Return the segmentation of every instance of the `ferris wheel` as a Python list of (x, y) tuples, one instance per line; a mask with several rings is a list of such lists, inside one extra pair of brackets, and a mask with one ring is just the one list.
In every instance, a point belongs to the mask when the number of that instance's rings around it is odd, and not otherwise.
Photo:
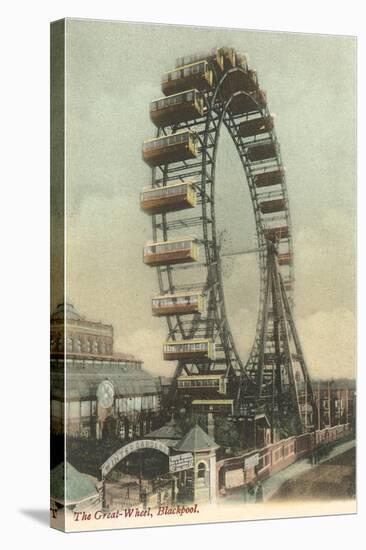
[[(157, 128), (155, 137), (144, 142), (142, 152), (143, 159), (152, 169), (152, 184), (141, 192), (140, 207), (152, 219), (152, 240), (144, 246), (143, 263), (157, 269), (159, 292), (152, 299), (152, 315), (165, 318), (168, 326), (168, 338), (162, 345), (164, 360), (177, 362), (172, 387), (172, 394), (186, 398), (195, 412), (228, 415), (251, 415), (258, 407), (258, 402), (281, 401), (284, 414), (290, 414), (294, 406), (298, 415), (297, 432), (303, 429), (304, 417), (298, 392), (302, 389), (312, 398), (311, 384), (294, 324), (287, 326), (293, 305), (293, 253), (291, 223), (285, 173), (272, 116), (268, 108), (266, 94), (260, 87), (256, 72), (248, 67), (246, 56), (238, 54), (232, 47), (222, 47), (205, 54), (197, 54), (177, 59), (175, 68), (162, 77), (163, 97), (150, 103), (150, 118)], [(228, 251), (223, 249), (216, 221), (216, 162), (222, 128), (229, 133), (243, 168), (243, 185), (248, 186), (256, 231), (256, 247), (253, 251), (259, 258), (260, 296), (254, 342), (246, 362), (240, 355), (232, 333), (225, 303), (223, 275), (223, 260), (224, 256), (252, 252), (247, 250)], [(289, 400), (284, 399), (287, 390)]]

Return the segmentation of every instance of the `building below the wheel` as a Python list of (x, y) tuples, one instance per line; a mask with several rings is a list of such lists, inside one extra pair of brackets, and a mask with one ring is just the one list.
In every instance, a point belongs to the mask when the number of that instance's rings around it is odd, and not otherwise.
[(69, 436), (96, 439), (117, 437), (123, 440), (139, 437), (155, 428), (161, 409), (160, 388), (158, 383), (150, 373), (143, 368), (143, 363), (132, 355), (113, 352), (113, 326), (90, 321), (81, 316), (71, 304), (60, 304), (51, 317), (51, 428), (52, 434), (61, 434), (65, 433)]

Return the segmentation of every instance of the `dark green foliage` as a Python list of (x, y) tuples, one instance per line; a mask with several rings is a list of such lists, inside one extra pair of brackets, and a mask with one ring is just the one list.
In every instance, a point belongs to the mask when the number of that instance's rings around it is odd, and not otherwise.
[(215, 440), (217, 444), (226, 449), (230, 449), (234, 452), (242, 448), (240, 435), (237, 426), (234, 422), (227, 419), (223, 417), (215, 417)]
[(183, 410), (176, 414), (175, 419), (179, 427), (184, 435), (187, 434), (189, 430), (197, 424), (205, 431), (207, 432), (207, 416), (193, 413), (188, 411)]

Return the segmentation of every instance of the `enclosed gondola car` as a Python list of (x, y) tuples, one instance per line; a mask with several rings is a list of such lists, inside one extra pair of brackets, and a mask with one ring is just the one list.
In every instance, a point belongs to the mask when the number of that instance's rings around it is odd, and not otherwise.
[(265, 171), (257, 174), (254, 177), (254, 182), (257, 188), (278, 185), (282, 184), (284, 175), (284, 170), (281, 166), (281, 168), (269, 171)]
[(250, 162), (255, 162), (262, 161), (276, 157), (278, 153), (278, 144), (275, 142), (270, 140), (266, 140), (261, 143), (250, 145), (247, 150), (247, 155)]
[(170, 360), (185, 359), (203, 361), (215, 360), (215, 343), (209, 339), (194, 339), (192, 340), (185, 340), (169, 341), (164, 344), (163, 349), (164, 360)]
[(192, 182), (186, 181), (178, 181), (162, 187), (150, 188), (143, 191), (140, 196), (140, 206), (143, 211), (149, 214), (154, 214), (177, 211), (196, 207), (197, 201), (197, 194), (193, 186)]
[(256, 113), (262, 109), (266, 104), (266, 93), (259, 88), (249, 93), (240, 93), (232, 98), (228, 108), (231, 114), (234, 115)]
[(225, 101), (233, 94), (239, 91), (252, 92), (258, 89), (258, 82), (257, 75), (255, 71), (247, 70), (247, 71), (240, 67), (237, 67), (228, 72), (226, 77), (222, 84), (222, 89), (221, 91), (222, 97)]
[(201, 91), (210, 89), (213, 84), (213, 73), (207, 61), (205, 60), (180, 67), (178, 67), (171, 71), (163, 75), (161, 87), (163, 92), (166, 96), (192, 89), (202, 90)]
[(270, 132), (273, 127), (273, 118), (270, 116), (262, 116), (254, 118), (241, 122), (239, 125), (239, 130), (238, 132), (240, 136), (246, 138)]
[(168, 135), (150, 139), (144, 141), (142, 151), (143, 160), (152, 167), (191, 159), (197, 157), (198, 152), (197, 147), (197, 135), (192, 131), (187, 129)]
[(215, 48), (210, 51), (212, 52), (200, 53), (194, 54), (180, 57), (176, 59), (176, 69), (185, 66), (190, 65), (194, 63), (205, 61), (211, 62), (218, 73), (222, 72), (224, 68), (224, 55), (223, 48)]
[(292, 257), (291, 253), (282, 253), (278, 255), (278, 261), (279, 265), (290, 265), (292, 262)]
[[(232, 47), (223, 47), (219, 49), (224, 59), (224, 70), (227, 70), (235, 67), (237, 63), (237, 55), (235, 49)], [(239, 59), (242, 60), (242, 57)]]
[(180, 315), (202, 313), (204, 309), (204, 297), (202, 292), (181, 292), (183, 293), (168, 294), (157, 296), (152, 299), (152, 314), (155, 316)]
[(179, 376), (177, 379), (177, 389), (180, 394), (195, 396), (200, 396), (201, 394), (205, 397), (215, 394), (226, 394), (227, 388), (227, 378), (223, 375), (218, 374), (202, 375), (198, 375), (185, 376)]
[(192, 407), (194, 412), (199, 413), (214, 413), (222, 415), (232, 415), (234, 410), (234, 399), (210, 399), (200, 400), (196, 400), (192, 400)]
[(277, 199), (267, 200), (260, 203), (260, 209), (263, 214), (268, 214), (277, 212), (282, 211), (286, 208), (286, 200), (283, 198), (279, 198)]
[(267, 240), (273, 241), (277, 241), (283, 239), (288, 239), (289, 237), (289, 229), (288, 225), (284, 225), (282, 226), (281, 226), (266, 228), (263, 231), (264, 235)]
[(197, 240), (198, 239), (189, 237), (174, 240), (157, 242), (147, 244), (144, 248), (144, 253), (143, 258), (145, 264), (153, 267), (161, 265), (185, 263), (193, 262), (197, 261), (199, 252)]
[(183, 122), (191, 121), (202, 117), (205, 112), (205, 107), (202, 93), (195, 89), (193, 89), (164, 97), (150, 103), (150, 117), (153, 123), (158, 127), (163, 127)]

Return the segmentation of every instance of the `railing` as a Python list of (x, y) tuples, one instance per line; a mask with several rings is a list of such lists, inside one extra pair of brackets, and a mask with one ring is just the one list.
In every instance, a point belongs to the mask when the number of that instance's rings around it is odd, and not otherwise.
[[(232, 489), (239, 487), (243, 487), (255, 480), (263, 479), (270, 476), (272, 473), (277, 472), (286, 467), (300, 458), (324, 445), (337, 441), (351, 432), (351, 425), (348, 423), (319, 430), (284, 439), (260, 449), (251, 451), (238, 456), (224, 459), (218, 462), (216, 466), (219, 480), (224, 481), (223, 486), (218, 485), (218, 494), (223, 489), (227, 488)], [(245, 469), (245, 464), (257, 454), (258, 456), (258, 464), (249, 468)], [(231, 471), (230, 480), (231, 482), (229, 487), (226, 486), (226, 473)], [(224, 475), (218, 474), (223, 467)], [(233, 475), (236, 470), (237, 476)], [(237, 482), (235, 486), (235, 477)]]

